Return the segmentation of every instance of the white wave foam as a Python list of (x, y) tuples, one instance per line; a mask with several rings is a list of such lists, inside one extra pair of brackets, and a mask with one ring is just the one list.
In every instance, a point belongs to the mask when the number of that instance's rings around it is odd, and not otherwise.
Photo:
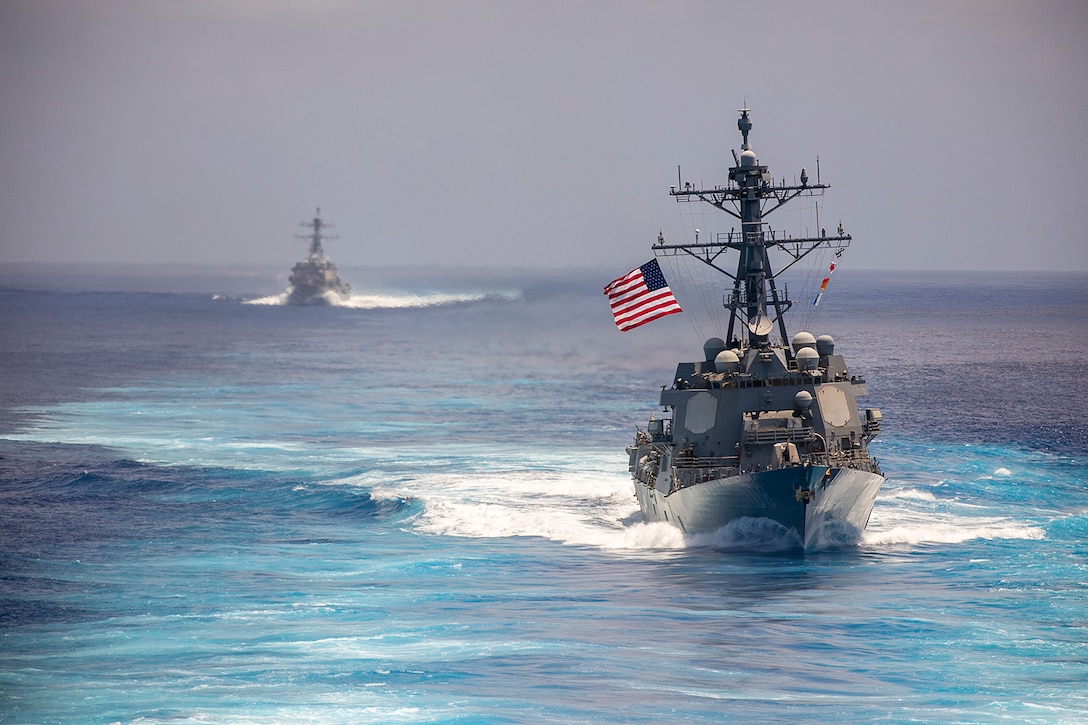
[(863, 544), (875, 545), (959, 543), (980, 539), (1032, 539), (1037, 540), (1045, 538), (1045, 532), (1037, 527), (1008, 521), (1001, 523), (967, 526), (955, 524), (914, 527), (915, 526), (899, 526), (884, 530), (866, 530), (862, 539)]
[[(862, 536), (863, 545), (882, 546), (909, 544), (953, 544), (976, 540), (1009, 539), (1044, 539), (1046, 533), (1038, 524), (1005, 516), (1006, 510), (997, 508), (985, 500), (938, 496), (932, 491), (907, 487), (886, 489), (880, 493), (869, 523)], [(938, 485), (946, 484), (942, 479)]]
[(669, 522), (643, 522), (628, 477), (617, 473), (614, 456), (601, 457), (599, 461), (585, 461), (582, 471), (516, 469), (465, 474), (425, 474), (401, 486), (371, 489), (374, 499), (413, 499), (421, 504), (423, 510), (414, 521), (414, 528), (424, 534), (480, 538), (541, 537), (564, 544), (602, 549), (649, 552), (701, 548), (775, 551), (799, 548), (798, 536), (767, 519), (742, 519), (709, 534), (686, 534)]
[[(496, 468), (472, 473), (422, 473), (402, 485), (372, 488), (372, 497), (414, 499), (423, 509), (412, 525), (424, 534), (478, 538), (539, 537), (570, 545), (588, 546), (610, 550), (674, 550), (692, 547), (775, 551), (799, 547), (796, 536), (766, 519), (741, 520), (713, 533), (687, 535), (669, 523), (643, 523), (627, 476), (619, 474), (612, 455), (583, 461), (582, 470), (570, 470), (560, 461), (529, 470), (522, 467), (528, 462), (501, 457), (488, 462)], [(883, 493), (860, 543), (867, 546), (956, 543), (982, 539), (1042, 539), (1046, 533), (1037, 525), (1007, 517), (982, 515), (974, 503), (939, 498), (929, 491), (907, 488)], [(373, 480), (354, 482), (358, 485), (373, 485)]]
[(686, 540), (691, 546), (708, 547), (716, 549), (741, 549), (747, 551), (786, 551), (800, 548), (803, 544), (796, 533), (777, 522), (766, 518), (752, 518), (746, 517), (731, 522), (725, 526), (713, 532), (687, 535)]
[(898, 489), (880, 493), (880, 498), (885, 500), (892, 499), (907, 499), (931, 502), (938, 500), (931, 492), (917, 489)]
[(520, 470), (492, 471), (476, 474), (422, 476), (403, 486), (371, 490), (375, 499), (395, 497), (416, 499), (424, 508), (414, 523), (416, 529), (425, 534), (479, 538), (539, 537), (569, 545), (579, 545), (611, 550), (644, 550), (679, 549), (689, 545), (681, 531), (669, 523), (642, 523), (628, 477), (617, 474), (612, 456), (597, 464), (590, 462), (582, 471), (556, 470)]
[[(343, 297), (329, 291), (325, 296), (330, 305), (354, 309), (398, 309), (436, 307), (457, 304), (475, 303), (491, 299), (510, 301), (520, 299), (522, 295), (521, 290), (496, 290), (454, 293), (449, 292), (369, 294), (353, 294), (347, 297)], [(247, 305), (287, 305), (289, 290), (280, 294), (244, 301)]]
[(407, 308), (418, 308), (478, 302), (490, 299), (499, 299), (509, 301), (520, 299), (522, 292), (515, 290), (490, 291), (459, 293), (451, 293), (364, 295), (352, 295), (346, 300), (339, 302), (339, 306), (357, 309)]
[(1012, 539), (1031, 539), (1036, 540), (1045, 538), (1045, 531), (1038, 526), (1004, 517), (963, 516), (952, 513), (938, 513), (930, 511), (899, 511), (886, 515), (879, 515), (886, 512), (874, 510), (874, 516), (861, 538), (864, 545), (882, 546), (904, 544), (922, 544), (961, 543), (973, 540)]
[(289, 293), (285, 292), (280, 294), (249, 300), (244, 300), (242, 304), (253, 305), (285, 305)]

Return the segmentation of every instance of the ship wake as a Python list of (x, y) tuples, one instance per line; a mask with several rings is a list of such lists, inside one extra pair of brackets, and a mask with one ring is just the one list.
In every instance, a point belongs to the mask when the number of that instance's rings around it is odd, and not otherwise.
[[(499, 290), (492, 291), (404, 293), (364, 294), (341, 295), (330, 291), (325, 296), (329, 306), (368, 310), (377, 309), (415, 309), (470, 304), (493, 301), (515, 301), (522, 298), (521, 290)], [(290, 289), (280, 294), (248, 300), (243, 303), (251, 305), (279, 306), (289, 304)]]

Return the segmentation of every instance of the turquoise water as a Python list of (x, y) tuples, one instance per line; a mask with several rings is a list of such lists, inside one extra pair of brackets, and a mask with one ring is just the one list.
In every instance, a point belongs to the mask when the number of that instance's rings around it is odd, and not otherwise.
[(703, 341), (680, 314), (624, 335), (614, 330), (596, 276), (511, 277), (492, 285), (449, 279), (446, 292), (411, 286), (343, 308), (297, 309), (262, 301), (191, 294), (0, 290), (0, 634), (0, 722), (130, 723), (965, 722), (1075, 722), (1088, 716), (1088, 428), (1079, 409), (1088, 344), (1088, 279), (1081, 275), (929, 277), (844, 271), (811, 326), (834, 335), (853, 372), (864, 372), (887, 431), (872, 446), (889, 477), (858, 548), (809, 554), (739, 549), (727, 534), (688, 540), (668, 525), (641, 522), (622, 450), (646, 419), (678, 358), (695, 359)]

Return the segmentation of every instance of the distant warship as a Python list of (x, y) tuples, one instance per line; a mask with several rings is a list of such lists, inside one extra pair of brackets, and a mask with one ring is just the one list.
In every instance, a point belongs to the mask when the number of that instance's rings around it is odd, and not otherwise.
[[(828, 185), (812, 184), (802, 168), (799, 185), (776, 184), (749, 145), (749, 109), (741, 109), (738, 127), (743, 137), (742, 152), (728, 172), (728, 183), (703, 190), (688, 182), (671, 189), (678, 202), (706, 203), (739, 219), (740, 227), (704, 243), (669, 244), (659, 235), (654, 259), (682, 255), (699, 260), (732, 280), (732, 291), (725, 294), (729, 345), (717, 337), (706, 340), (701, 361), (679, 363), (670, 386), (659, 394), (666, 417), (651, 419), (646, 430), (637, 429), (634, 444), (627, 448), (636, 496), (645, 520), (669, 522), (686, 532), (712, 532), (748, 518), (757, 528), (764, 519), (806, 550), (858, 542), (885, 476), (867, 450), (883, 419), (878, 409), (858, 410), (856, 398), (867, 394), (864, 378), (849, 371), (831, 336), (799, 332), (788, 339), (783, 315), (792, 305), (786, 290), (778, 290), (768, 254), (772, 250), (792, 257), (785, 270), (816, 249), (844, 250), (852, 239), (839, 227), (837, 235), (795, 238), (771, 231), (762, 218), (798, 196), (819, 196)], [(720, 264), (719, 257), (730, 251), (740, 255), (734, 275)]]
[(312, 230), (308, 234), (296, 236), (310, 241), (309, 256), (304, 260), (294, 265), (289, 280), (287, 303), (293, 305), (329, 305), (350, 295), (350, 286), (340, 280), (335, 265), (324, 256), (322, 241), (335, 238), (323, 234), (322, 230), (332, 226), (322, 220), (319, 207), (310, 222), (303, 222), (300, 226)]

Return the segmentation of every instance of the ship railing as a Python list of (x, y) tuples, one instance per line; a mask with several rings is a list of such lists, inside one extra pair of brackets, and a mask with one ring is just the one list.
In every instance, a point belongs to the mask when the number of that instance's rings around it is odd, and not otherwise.
[(739, 462), (738, 456), (717, 456), (699, 457), (685, 456), (681, 454), (674, 459), (674, 466), (677, 468), (687, 468), (736, 467)]
[(810, 456), (812, 463), (834, 467), (855, 469), (881, 474), (881, 470), (875, 461), (865, 452), (860, 450), (852, 451), (838, 451), (830, 453), (815, 453)]
[(816, 439), (815, 431), (810, 427), (799, 427), (795, 428), (762, 428), (745, 432), (745, 444), (769, 444), (785, 442), (798, 443), (810, 443)]
[(680, 456), (674, 459), (673, 474), (673, 490), (729, 476), (736, 475), (739, 471), (739, 458), (735, 456), (691, 457)]

